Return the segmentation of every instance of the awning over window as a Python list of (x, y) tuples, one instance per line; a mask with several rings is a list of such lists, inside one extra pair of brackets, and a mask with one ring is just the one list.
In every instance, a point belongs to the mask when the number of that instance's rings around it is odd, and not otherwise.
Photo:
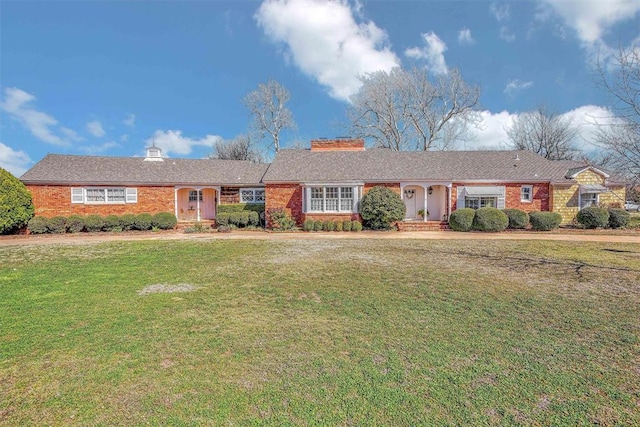
[(464, 187), (464, 195), (470, 197), (493, 196), (498, 197), (502, 197), (503, 193), (503, 187), (495, 186), (479, 186), (475, 187)]
[(607, 188), (601, 185), (595, 184), (584, 184), (580, 186), (580, 193), (604, 193), (609, 191)]

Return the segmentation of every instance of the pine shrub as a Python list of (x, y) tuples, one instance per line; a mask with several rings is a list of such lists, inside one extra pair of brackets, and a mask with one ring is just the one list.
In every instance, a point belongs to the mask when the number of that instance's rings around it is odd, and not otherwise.
[(466, 232), (472, 230), (473, 222), (476, 212), (474, 209), (468, 208), (462, 208), (458, 209), (451, 213), (449, 220), (449, 225), (452, 230)]
[(278, 208), (270, 209), (267, 213), (269, 220), (272, 229), (279, 231), (289, 231), (295, 229), (295, 220), (288, 215), (284, 209)]
[(27, 225), (34, 215), (34, 208), (32, 201), (31, 193), (26, 188), (24, 184), (10, 173), (4, 169), (0, 167), (0, 234), (7, 234), (22, 228)]

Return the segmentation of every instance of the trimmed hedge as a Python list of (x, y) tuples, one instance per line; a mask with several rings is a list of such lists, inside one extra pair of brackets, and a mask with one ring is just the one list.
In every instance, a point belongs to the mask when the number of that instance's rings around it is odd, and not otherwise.
[(66, 223), (67, 219), (61, 216), (57, 216), (48, 219), (47, 224), (47, 232), (53, 234), (62, 234), (66, 233)]
[(48, 221), (46, 217), (35, 216), (28, 221), (27, 227), (30, 233), (35, 234), (42, 234), (47, 233), (48, 229)]
[(303, 224), (303, 231), (308, 232), (313, 231), (314, 229), (314, 220), (310, 219), (306, 219)]
[(355, 232), (359, 232), (362, 231), (363, 227), (363, 225), (360, 221), (354, 220), (355, 221), (351, 221), (351, 231)]
[(609, 227), (614, 229), (627, 227), (630, 219), (630, 213), (623, 209), (619, 209), (615, 208), (609, 210), (609, 224), (608, 222)]
[(609, 211), (605, 208), (592, 206), (581, 209), (576, 216), (576, 220), (587, 229), (604, 228), (609, 225)]
[(525, 212), (521, 210), (517, 209), (504, 209), (503, 212), (507, 215), (508, 219), (508, 224), (507, 229), (525, 229), (530, 222), (529, 215)]
[(173, 213), (167, 212), (160, 212), (153, 215), (152, 220), (152, 227), (156, 227), (162, 230), (167, 230), (176, 228), (178, 222), (176, 217)]
[(473, 221), (475, 216), (476, 210), (469, 208), (462, 208), (458, 209), (451, 213), (449, 220), (449, 225), (452, 230), (466, 232), (471, 230), (473, 225)]
[(314, 223), (314, 231), (322, 231), (323, 229), (323, 222), (320, 220), (315, 220)]
[(335, 231), (340, 232), (344, 231), (343, 230), (343, 221), (335, 221), (334, 223), (334, 227)]
[(343, 231), (347, 232), (351, 231), (352, 227), (352, 221), (348, 220), (344, 220), (346, 221), (343, 221), (343, 226), (342, 224)]
[(217, 210), (217, 214), (224, 213), (229, 213), (247, 211), (251, 211), (255, 212), (259, 214), (265, 212), (265, 203), (236, 203), (234, 204), (222, 204), (218, 205)]
[(85, 227), (86, 231), (91, 232), (95, 232), (102, 231), (104, 226), (104, 220), (102, 216), (96, 215), (90, 215), (84, 218)]
[(147, 213), (144, 213), (136, 215), (134, 222), (134, 229), (136, 230), (145, 231), (151, 229), (152, 225), (152, 222), (153, 218), (151, 214)]
[(249, 224), (251, 226), (259, 226), (260, 224), (260, 215), (261, 214), (256, 211), (250, 211), (248, 212)]
[(78, 215), (72, 215), (67, 218), (66, 224), (66, 228), (67, 232), (74, 233), (82, 232), (85, 227), (85, 223), (84, 218)]
[(498, 209), (491, 207), (483, 207), (476, 210), (472, 223), (472, 227), (474, 230), (488, 232), (497, 232), (504, 231), (507, 227), (509, 223), (509, 218), (505, 213)]
[(129, 231), (135, 229), (135, 225), (136, 215), (134, 214), (125, 214), (121, 216), (120, 215), (120, 220), (123, 230)]
[(332, 220), (326, 220), (325, 222), (324, 220), (323, 229), (325, 231), (333, 231), (335, 230), (334, 221)]
[(530, 222), (533, 230), (538, 231), (547, 231), (552, 230), (558, 228), (562, 220), (562, 216), (556, 212), (540, 212), (536, 211), (529, 214)]
[(120, 217), (116, 215), (109, 215), (105, 217), (104, 218), (104, 224), (103, 229), (104, 231), (113, 232), (118, 232), (123, 230), (123, 229)]
[(403, 220), (406, 212), (406, 206), (399, 195), (389, 188), (381, 186), (377, 186), (370, 189), (362, 198), (360, 205), (360, 214), (366, 226), (371, 229), (389, 229), (394, 222)]
[(216, 216), (216, 224), (220, 227), (226, 227), (230, 225), (230, 218), (231, 214), (227, 212), (218, 212)]

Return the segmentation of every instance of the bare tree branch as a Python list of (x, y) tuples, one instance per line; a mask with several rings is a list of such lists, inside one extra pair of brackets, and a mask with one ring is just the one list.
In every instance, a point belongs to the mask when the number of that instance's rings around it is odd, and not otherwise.
[(216, 142), (213, 148), (213, 153), (208, 157), (223, 160), (245, 160), (260, 163), (263, 161), (262, 157), (253, 145), (251, 137), (247, 135), (240, 135), (230, 140)]

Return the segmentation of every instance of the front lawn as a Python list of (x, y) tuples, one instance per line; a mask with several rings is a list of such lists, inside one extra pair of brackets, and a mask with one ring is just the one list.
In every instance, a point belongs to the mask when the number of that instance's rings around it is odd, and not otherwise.
[(640, 425), (640, 244), (522, 241), (419, 241), (395, 240), (274, 240), (152, 241), (12, 247), (0, 247), (0, 424), (13, 425), (492, 425)]

